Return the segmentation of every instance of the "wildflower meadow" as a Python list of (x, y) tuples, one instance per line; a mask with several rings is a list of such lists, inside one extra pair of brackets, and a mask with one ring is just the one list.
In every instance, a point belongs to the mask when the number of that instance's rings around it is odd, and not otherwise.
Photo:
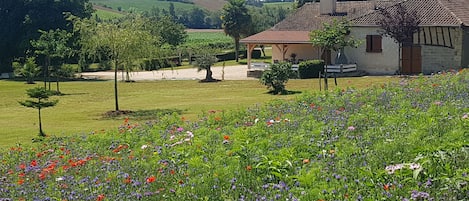
[(242, 110), (230, 111), (209, 111), (199, 117), (197, 121), (189, 121), (178, 115), (160, 116), (151, 121), (139, 123), (127, 118), (115, 131), (65, 137), (48, 137), (43, 141), (26, 146), (18, 145), (0, 153), (0, 200), (185, 200), (294, 200), (317, 201), (342, 200), (469, 200), (469, 70), (427, 76), (405, 78), (398, 82), (386, 84), (363, 90), (345, 89), (302, 95), (294, 101), (274, 101)]

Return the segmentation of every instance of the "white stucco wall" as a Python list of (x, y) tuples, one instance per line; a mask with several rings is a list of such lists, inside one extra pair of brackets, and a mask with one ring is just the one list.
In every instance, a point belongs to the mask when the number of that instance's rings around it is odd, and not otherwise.
[[(313, 47), (311, 44), (289, 44), (284, 48), (287, 50), (285, 54), (285, 59), (291, 59), (291, 54), (294, 53), (297, 55), (296, 57), (297, 61), (298, 59), (309, 60), (314, 59), (318, 59), (320, 58), (320, 54), (318, 53), (318, 49)], [(272, 61), (276, 60), (281, 61), (283, 61), (282, 46), (283, 45), (272, 45)]]
[(379, 35), (378, 31), (377, 33), (378, 28), (374, 27), (352, 27), (351, 36), (362, 41), (361, 45), (357, 48), (351, 48), (347, 47), (345, 50), (345, 54), (347, 57), (350, 63), (357, 63), (357, 69), (365, 71), (370, 74), (394, 74), (399, 68), (399, 45), (392, 40), (394, 39), (387, 37), (382, 37), (382, 52), (378, 53), (374, 53), (366, 52), (366, 35)]

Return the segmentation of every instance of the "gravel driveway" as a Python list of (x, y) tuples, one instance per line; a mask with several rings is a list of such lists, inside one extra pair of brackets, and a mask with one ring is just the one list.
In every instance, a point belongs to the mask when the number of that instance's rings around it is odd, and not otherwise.
[[(131, 79), (136, 81), (141, 80), (200, 80), (204, 79), (206, 74), (205, 70), (198, 72), (196, 68), (188, 68), (190, 69), (168, 70), (147, 71), (131, 72)], [(247, 65), (239, 65), (237, 66), (226, 66), (223, 70), (223, 67), (212, 67), (213, 78), (222, 80), (224, 75), (224, 80), (256, 80), (256, 78), (247, 77)], [(107, 71), (105, 72), (89, 72), (81, 73), (81, 77), (85, 79), (101, 79), (110, 80), (114, 78), (114, 71)], [(122, 76), (121, 72), (118, 72), (118, 79), (121, 80)]]

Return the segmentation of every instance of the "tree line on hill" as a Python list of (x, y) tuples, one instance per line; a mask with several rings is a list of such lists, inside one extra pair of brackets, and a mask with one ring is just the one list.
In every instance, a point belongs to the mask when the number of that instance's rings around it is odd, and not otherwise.
[[(219, 17), (223, 14), (221, 10), (215, 11), (211, 11), (197, 7), (195, 7), (189, 10), (182, 10), (176, 9), (173, 3), (170, 3), (169, 7), (167, 8), (154, 7), (147, 11), (143, 11), (144, 15), (155, 17), (169, 16), (175, 21), (183, 25), (188, 28), (197, 29), (218, 29), (222, 28), (222, 21)], [(257, 7), (253, 6), (249, 7), (249, 12), (253, 17), (253, 21), (257, 22), (256, 24), (261, 26), (262, 29), (271, 27), (276, 23), (284, 19), (292, 10), (292, 9), (287, 8), (279, 6), (278, 7), (264, 6)]]

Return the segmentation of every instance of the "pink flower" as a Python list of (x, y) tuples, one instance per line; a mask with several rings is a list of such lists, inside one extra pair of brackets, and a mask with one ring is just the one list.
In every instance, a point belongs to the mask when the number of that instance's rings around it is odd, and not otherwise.
[(348, 129), (350, 131), (354, 131), (355, 129), (355, 127), (353, 126), (349, 126)]
[(469, 118), (468, 114), (464, 114), (462, 117), (462, 119), (468, 119)]
[(416, 163), (412, 163), (409, 165), (409, 169), (413, 170), (418, 169), (421, 167), (420, 164)]
[(184, 128), (180, 127), (179, 128), (178, 126), (177, 131), (180, 132), (184, 131)]

